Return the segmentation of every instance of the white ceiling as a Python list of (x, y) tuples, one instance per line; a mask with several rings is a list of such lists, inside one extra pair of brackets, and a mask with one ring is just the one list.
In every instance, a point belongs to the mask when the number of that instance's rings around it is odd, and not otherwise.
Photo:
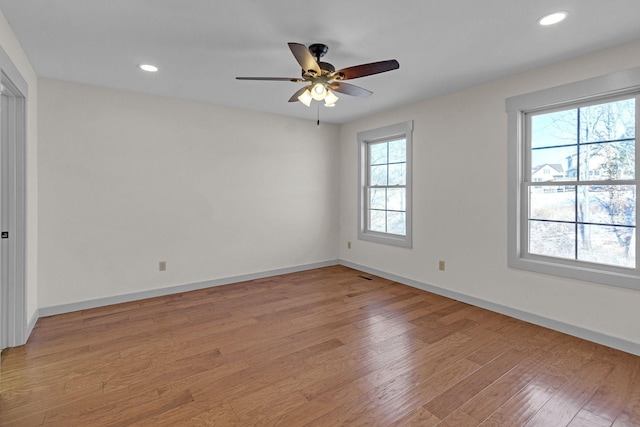
[[(364, 99), (341, 95), (335, 108), (320, 107), (320, 119), (327, 122), (341, 123), (526, 70), (640, 38), (640, 0), (344, 0), (340, 1), (238, 0), (0, 0), (0, 7), (27, 54), (38, 76), (194, 100), (315, 120), (320, 103), (314, 102), (311, 108), (287, 100), (303, 83), (238, 81), (235, 76), (299, 77), (300, 68), (287, 46), (287, 42), (328, 44), (330, 52), (322, 59), (338, 68), (396, 58), (400, 64), (399, 70), (349, 81), (374, 92), (374, 96)], [(570, 14), (565, 22), (552, 27), (540, 27), (536, 22), (539, 17), (558, 10), (566, 10)], [(144, 73), (135, 66), (142, 63), (153, 63), (161, 69), (155, 74)]]

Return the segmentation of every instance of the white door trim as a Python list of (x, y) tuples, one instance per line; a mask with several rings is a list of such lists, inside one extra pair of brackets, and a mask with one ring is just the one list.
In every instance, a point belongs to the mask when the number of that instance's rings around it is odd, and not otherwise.
[(0, 47), (0, 89), (2, 100), (0, 107), (0, 171), (2, 183), (2, 232), (9, 232), (9, 238), (0, 240), (1, 249), (0, 266), (0, 324), (0, 349), (24, 344), (27, 339), (26, 294), (26, 115), (27, 84), (18, 71), (4, 50)]

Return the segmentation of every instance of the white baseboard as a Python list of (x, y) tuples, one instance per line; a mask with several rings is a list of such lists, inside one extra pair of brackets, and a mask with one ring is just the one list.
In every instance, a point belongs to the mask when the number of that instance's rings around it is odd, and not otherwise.
[(640, 343), (633, 342), (594, 331), (578, 326), (562, 322), (527, 312), (466, 295), (386, 272), (340, 259), (339, 264), (358, 270), (419, 289), (450, 298), (482, 308), (564, 333), (626, 352), (640, 356)]
[(218, 286), (263, 278), (302, 271), (330, 266), (339, 264), (337, 259), (327, 261), (291, 267), (260, 272), (194, 283), (173, 286), (145, 291), (126, 294), (53, 306), (43, 307), (39, 309), (39, 317), (44, 317), (76, 311), (145, 299), (202, 289)]

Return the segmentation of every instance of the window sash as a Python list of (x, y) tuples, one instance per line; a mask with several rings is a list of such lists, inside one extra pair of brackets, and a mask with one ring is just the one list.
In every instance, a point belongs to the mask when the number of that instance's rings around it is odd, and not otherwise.
[[(520, 245), (519, 252), (522, 258), (543, 261), (548, 261), (580, 267), (584, 266), (614, 272), (627, 272), (632, 271), (637, 275), (640, 265), (640, 259), (637, 255), (640, 249), (637, 233), (638, 203), (637, 191), (640, 181), (640, 161), (638, 161), (637, 131), (640, 124), (640, 95), (637, 91), (623, 95), (609, 96), (599, 96), (585, 102), (568, 103), (548, 109), (542, 108), (535, 111), (521, 112), (522, 116), (521, 122), (524, 126), (525, 134), (522, 154), (523, 162), (523, 168), (521, 176), (520, 193), (521, 204), (520, 209)], [(530, 218), (530, 189), (537, 188), (563, 187), (577, 187), (575, 188), (586, 186), (608, 186), (613, 187), (632, 186), (636, 189), (635, 210), (635, 225), (596, 223), (585, 221), (580, 221), (577, 215), (572, 221), (543, 220)], [(532, 117), (541, 114), (546, 114), (573, 109), (582, 109), (590, 106), (617, 101), (626, 99), (635, 99), (635, 133), (633, 138), (624, 138), (590, 142), (581, 142), (580, 137), (579, 121), (576, 127), (576, 143), (554, 146), (532, 147)], [(570, 147), (582, 148), (597, 144), (617, 143), (623, 141), (635, 141), (635, 179), (597, 180), (580, 179), (580, 166), (581, 162), (579, 154), (576, 158), (576, 166), (578, 170), (575, 179), (564, 179), (556, 181), (536, 181), (532, 176), (532, 163), (533, 153), (537, 150)], [(614, 265), (579, 259), (578, 240), (577, 228), (581, 225), (614, 226), (629, 228), (634, 230), (635, 247), (633, 249), (636, 255), (633, 266)], [(530, 240), (531, 226), (531, 221), (570, 224), (576, 227), (574, 254), (572, 258), (554, 256), (541, 254), (530, 251), (531, 244)], [(579, 205), (576, 199), (575, 206)]]
[[(632, 187), (636, 205), (632, 223), (626, 223), (613, 218), (592, 217), (588, 214), (580, 215), (578, 211), (582, 190), (591, 186), (587, 184), (573, 185), (557, 181), (555, 187), (574, 187), (560, 194), (554, 192), (545, 192), (544, 188), (553, 188), (549, 185), (541, 186), (536, 183), (522, 183), (522, 194), (530, 196), (522, 199), (528, 199), (523, 205), (522, 229), (523, 233), (521, 241), (523, 245), (522, 250), (527, 258), (538, 259), (560, 259), (564, 262), (570, 261), (578, 265), (586, 263), (605, 268), (614, 268), (618, 270), (636, 270), (638, 263), (638, 258), (628, 259), (623, 251), (617, 255), (616, 261), (611, 261), (616, 248), (612, 248), (606, 251), (609, 255), (605, 256), (602, 251), (600, 246), (589, 244), (590, 240), (585, 242), (581, 240), (586, 230), (586, 234), (608, 231), (617, 237), (632, 234), (631, 241), (637, 240), (637, 187), (636, 183), (624, 185), (613, 185), (608, 182), (604, 182), (609, 188), (618, 188), (629, 191), (628, 187)], [(538, 190), (537, 194), (547, 197), (560, 197), (566, 194), (574, 196), (567, 209), (574, 217), (569, 219), (561, 212), (554, 211), (553, 217), (532, 214), (533, 204), (530, 189)], [(541, 237), (549, 245), (554, 245), (552, 236), (547, 235), (535, 237), (535, 230), (542, 226), (546, 223), (546, 227), (564, 227), (565, 240), (569, 235), (569, 242), (554, 246), (552, 251), (535, 249), (541, 242)], [(632, 247), (627, 249), (637, 253), (636, 248)], [(565, 255), (556, 255), (551, 252), (561, 253)], [(601, 186), (603, 181), (598, 181)]]
[[(376, 189), (385, 190), (385, 196), (388, 189), (404, 189), (404, 198), (406, 201), (406, 184), (382, 185), (372, 185), (373, 167), (387, 166), (386, 182), (390, 181), (388, 172), (389, 166), (396, 165), (405, 165), (404, 175), (402, 181), (406, 182), (407, 178), (406, 171), (407, 158), (406, 157), (406, 146), (407, 142), (405, 137), (390, 137), (378, 141), (366, 143), (366, 165), (367, 163), (365, 194), (365, 209), (366, 213), (365, 220), (366, 228), (367, 232), (386, 234), (391, 234), (401, 236), (406, 236), (406, 202), (403, 202), (404, 209), (392, 209), (388, 208), (388, 196), (385, 197), (385, 208), (375, 208), (371, 206), (371, 190)], [(388, 143), (394, 141), (398, 141), (402, 140), (404, 144), (405, 157), (403, 161), (389, 161), (389, 150)], [(402, 226), (403, 232), (399, 233), (395, 233), (389, 230), (388, 212), (404, 214), (404, 220), (405, 224)], [(387, 144), (387, 160), (384, 162), (378, 162), (374, 163), (372, 160), (372, 147), (379, 144)], [(371, 222), (372, 212), (385, 212), (385, 224), (384, 231), (376, 230)]]
[[(367, 196), (365, 209), (367, 213), (366, 218), (366, 228), (368, 232), (391, 234), (401, 236), (406, 236), (406, 212), (406, 185), (394, 185), (392, 186), (367, 186), (365, 191)], [(393, 208), (389, 206), (388, 198), (389, 200), (388, 190), (398, 190), (396, 189), (403, 190), (401, 204), (404, 208), (393, 209)], [(401, 227), (401, 232), (395, 232), (389, 229), (389, 213), (394, 214), (400, 214), (404, 215), (403, 223)], [(372, 206), (371, 200), (372, 200), (371, 190), (384, 190), (385, 195), (384, 198), (385, 200), (384, 207), (378, 207)], [(384, 231), (376, 229), (371, 222), (371, 217), (374, 212), (384, 212), (385, 216), (385, 224)]]

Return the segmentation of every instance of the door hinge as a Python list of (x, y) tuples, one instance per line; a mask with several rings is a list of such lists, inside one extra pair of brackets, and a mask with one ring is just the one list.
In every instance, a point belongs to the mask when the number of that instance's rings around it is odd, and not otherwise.
[(0, 235), (0, 238), (5, 239), (9, 238), (9, 232), (7, 231), (2, 231)]

